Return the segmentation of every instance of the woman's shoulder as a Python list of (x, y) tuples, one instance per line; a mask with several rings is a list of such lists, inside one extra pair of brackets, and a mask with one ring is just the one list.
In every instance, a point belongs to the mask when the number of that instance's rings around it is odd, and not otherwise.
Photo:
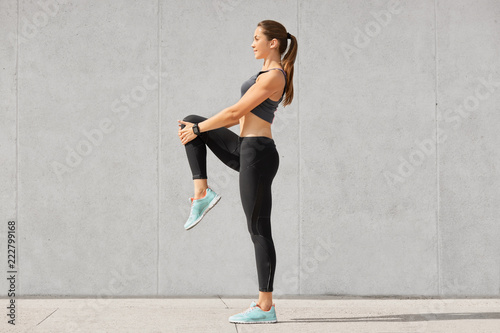
[[(256, 75), (258, 76), (262, 74), (268, 74), (268, 76), (271, 76), (276, 75), (274, 76), (279, 76), (284, 74), (286, 76), (286, 72), (283, 69), (279, 68), (271, 68), (266, 70), (262, 70)], [(280, 74), (281, 71), (283, 74)]]
[[(269, 69), (261, 71), (257, 74), (256, 81), (260, 78), (258, 77), (263, 74), (267, 76), (268, 77), (276, 77), (280, 76), (285, 78), (285, 83), (286, 81), (286, 73), (283, 69), (279, 68), (273, 68)], [(281, 71), (284, 74), (280, 74)]]

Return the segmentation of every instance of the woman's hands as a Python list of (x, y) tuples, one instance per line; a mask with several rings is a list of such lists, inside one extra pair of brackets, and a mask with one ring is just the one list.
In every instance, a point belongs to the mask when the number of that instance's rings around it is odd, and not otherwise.
[[(179, 124), (179, 127), (178, 134), (182, 144), (184, 145), (197, 137), (197, 135), (193, 132), (192, 128), (194, 124), (189, 122), (181, 121), (183, 120), (178, 120)], [(182, 125), (185, 125), (185, 128), (181, 128)]]

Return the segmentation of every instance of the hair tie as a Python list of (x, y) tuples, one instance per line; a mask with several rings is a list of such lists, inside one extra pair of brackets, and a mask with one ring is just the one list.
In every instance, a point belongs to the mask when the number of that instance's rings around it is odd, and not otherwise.
[(287, 32), (287, 39), (291, 39), (291, 36), (289, 32)]

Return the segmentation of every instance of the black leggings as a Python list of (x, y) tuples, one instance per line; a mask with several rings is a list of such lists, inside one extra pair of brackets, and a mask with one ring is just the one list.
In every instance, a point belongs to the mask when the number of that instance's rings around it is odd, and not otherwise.
[[(229, 129), (223, 127), (212, 131), (203, 132), (197, 137), (185, 145), (190, 168), (194, 179), (208, 179), (206, 169), (206, 145), (224, 163), (231, 168), (239, 172), (239, 181), (241, 201), (247, 220), (248, 229), (254, 244), (259, 286), (259, 291), (266, 292), (273, 292), (273, 284), (276, 262), (276, 255), (271, 230), (271, 209), (272, 203), (271, 186), (273, 179), (277, 172), (279, 164), (279, 156), (273, 139), (262, 136), (254, 137), (240, 137)], [(189, 115), (182, 120), (193, 123), (199, 123), (208, 118), (195, 115)]]

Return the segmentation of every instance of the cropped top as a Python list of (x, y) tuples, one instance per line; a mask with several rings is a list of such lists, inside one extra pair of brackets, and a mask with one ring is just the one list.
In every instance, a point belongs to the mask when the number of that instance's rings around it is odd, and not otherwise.
[(252, 76), (242, 84), (241, 89), (241, 96), (243, 96), (250, 87), (255, 83), (257, 78), (260, 74), (268, 71), (274, 69), (278, 69), (282, 71), (285, 76), (285, 85), (282, 96), (278, 101), (274, 101), (268, 98), (260, 104), (250, 111), (251, 112), (260, 118), (272, 124), (274, 117), (274, 112), (276, 111), (279, 104), (282, 100), (284, 94), (286, 90), (286, 72), (279, 68), (273, 68), (265, 71), (261, 71), (256, 74)]

